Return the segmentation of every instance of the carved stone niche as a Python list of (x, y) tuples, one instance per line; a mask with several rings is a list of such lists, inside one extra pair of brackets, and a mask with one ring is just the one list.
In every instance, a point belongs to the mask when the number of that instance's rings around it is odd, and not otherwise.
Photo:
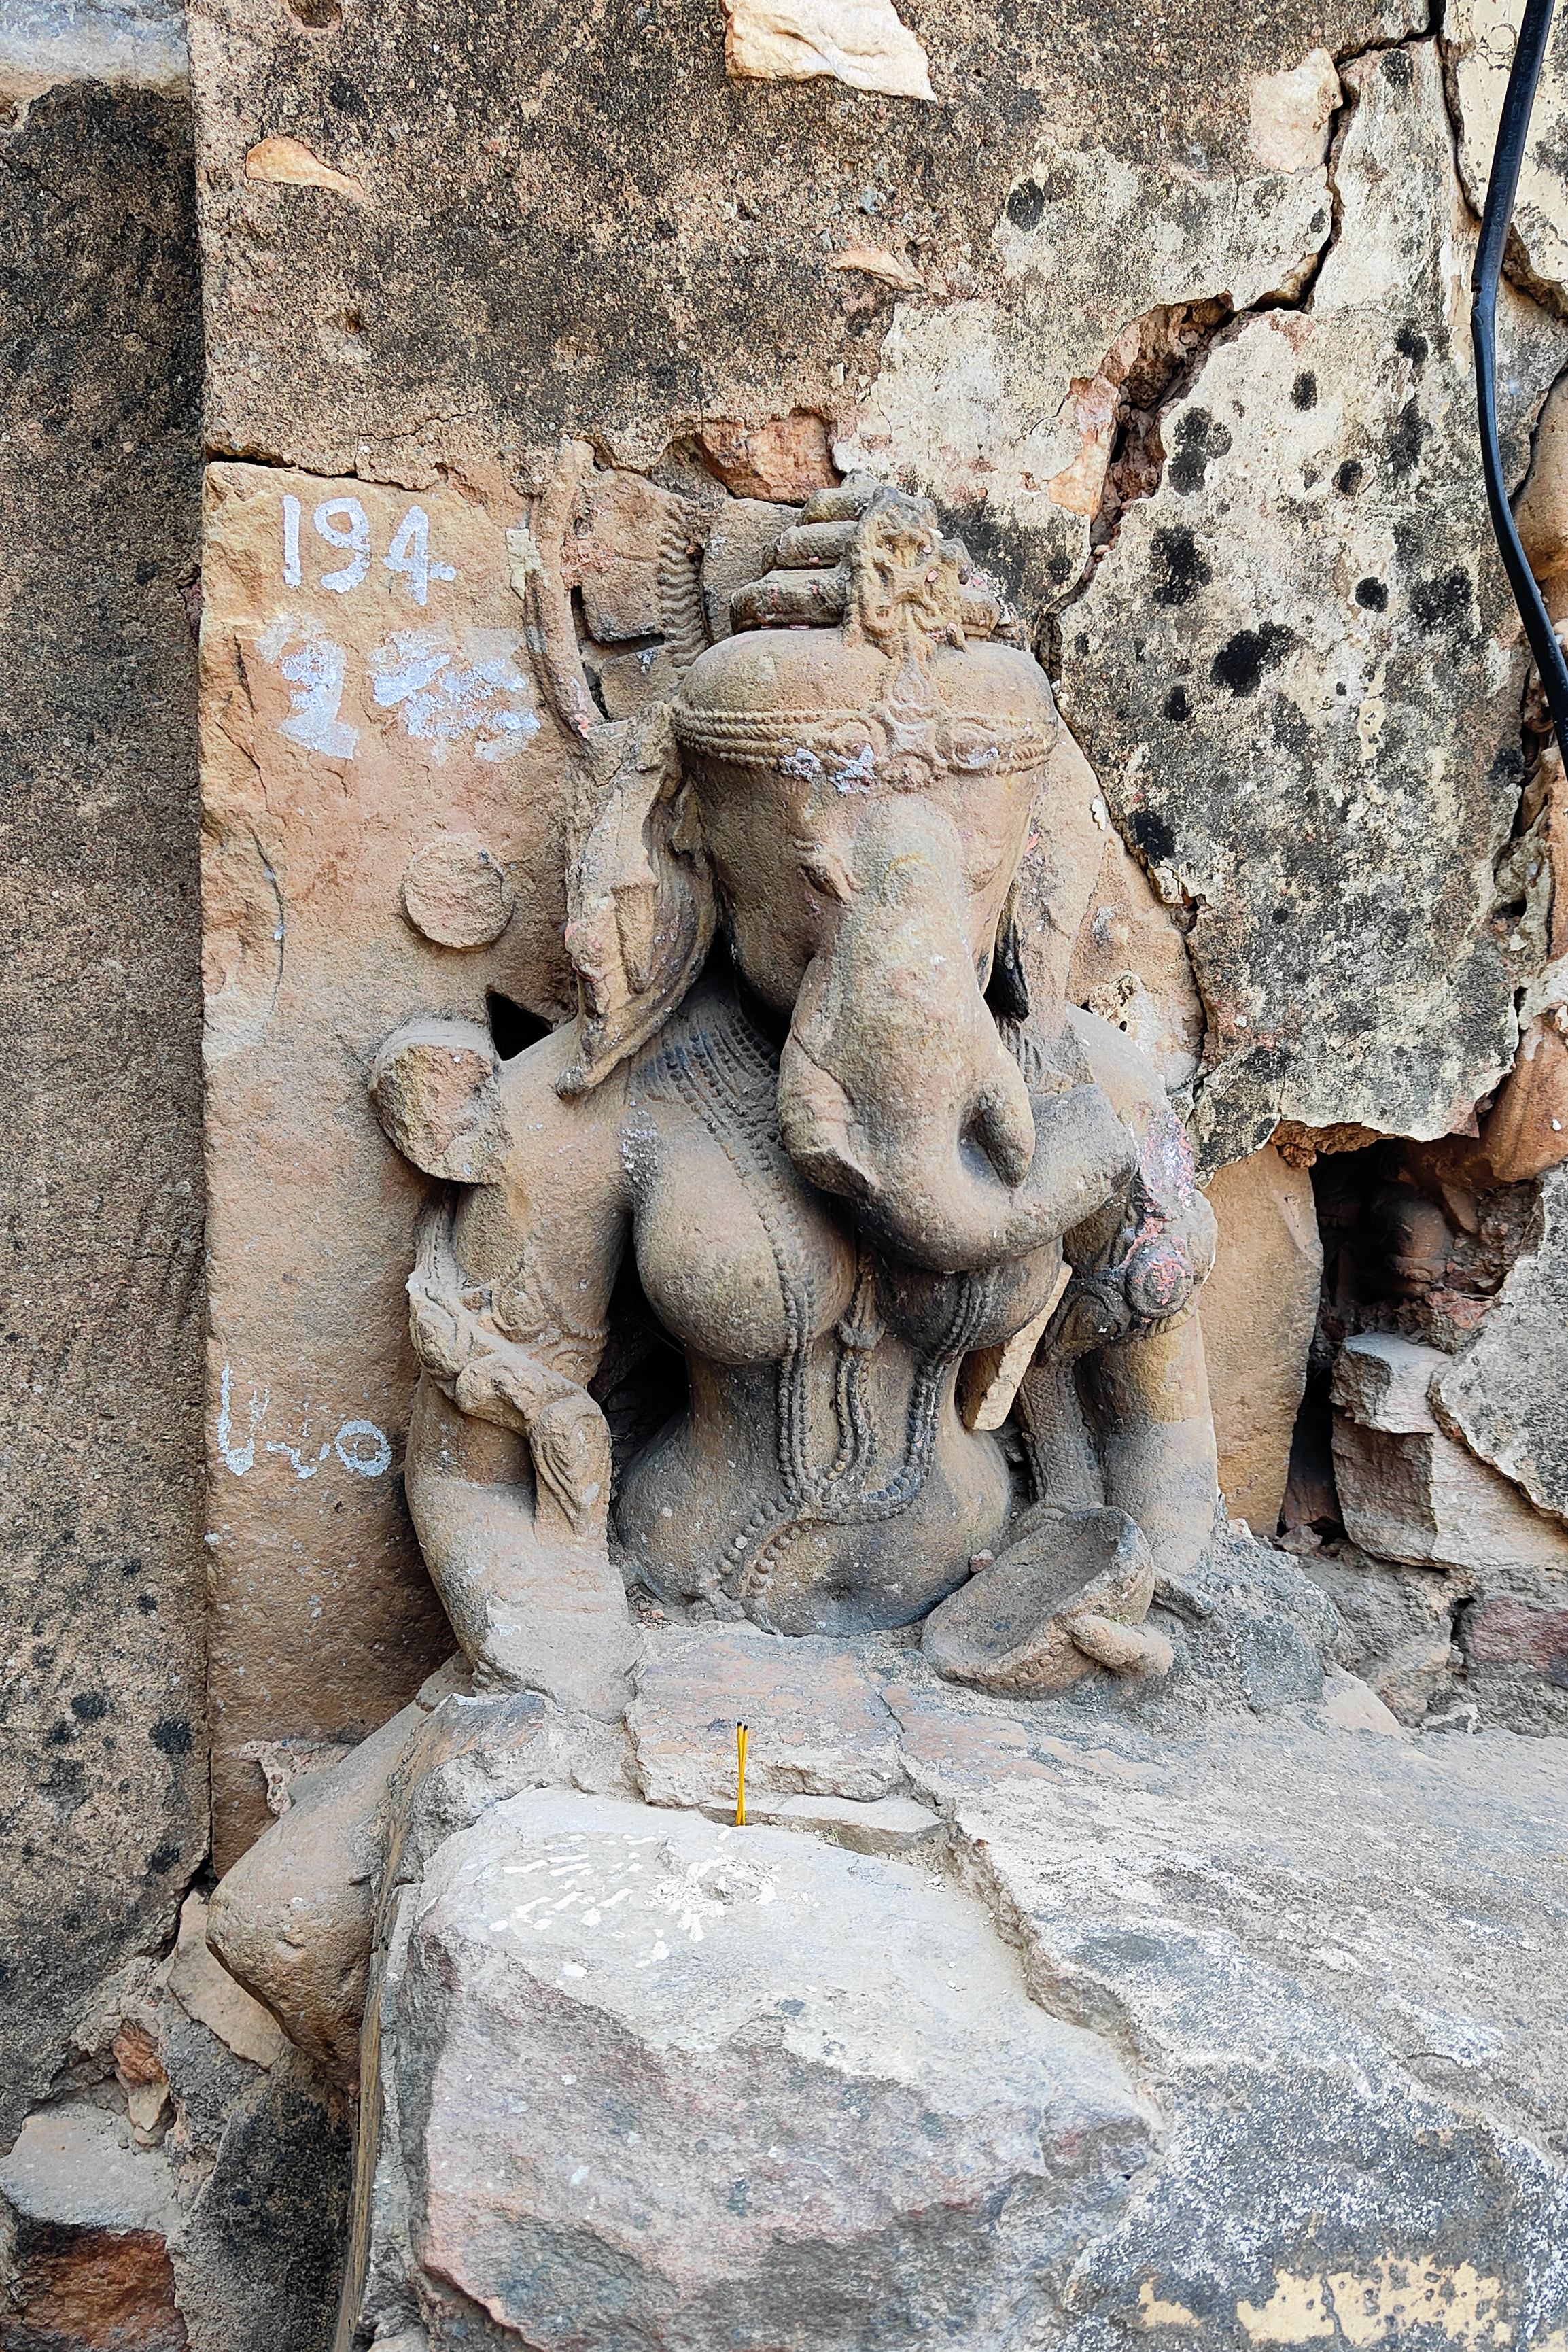
[[(659, 691), (626, 719), (597, 718), (572, 614), (566, 531), (513, 532), (514, 580), (528, 599), (547, 695), (581, 754), (565, 941), (579, 981), (578, 1018), (503, 1064), (479, 1029), (417, 1013), (381, 1049), (371, 1088), (388, 1137), (433, 1181), (408, 1289), (419, 1376), (405, 1465), (413, 1524), (463, 1654), (447, 1691), (429, 1690), (231, 1871), (213, 1904), (212, 1937), (231, 1968), (342, 2081), (370, 1983), (361, 2222), (340, 2344), (436, 2328), (424, 2281), (440, 2272), (497, 2319), (466, 2207), (418, 2225), (454, 2242), (409, 2254), (392, 2206), (425, 2196), (392, 2154), (398, 2099), (444, 2100), (412, 2054), (407, 1994), (448, 2064), (476, 2018), (430, 2024), (406, 1890), (463, 1880), (462, 1831), (497, 1800), (545, 1782), (610, 1792), (605, 1853), (664, 1818), (623, 1801), (710, 1802), (715, 1779), (668, 1759), (706, 1740), (723, 1761), (723, 1717), (755, 1718), (758, 1804), (840, 1805), (834, 1835), (879, 1852), (934, 1827), (885, 1760), (892, 1717), (866, 1677), (867, 1643), (923, 1648), (925, 1673), (1009, 1700), (1164, 1675), (1172, 1643), (1145, 1622), (1157, 1577), (1179, 1583), (1212, 1540), (1215, 1444), (1193, 1295), (1213, 1259), (1213, 1222), (1160, 1078), (1120, 1029), (1037, 985), (1020, 911), (1020, 867), (1052, 825), (1057, 719), (1049, 685), (995, 591), (921, 500), (857, 477), (811, 498), (731, 597), (728, 635), (664, 633)], [(651, 620), (613, 565), (593, 589), (590, 650)], [(580, 1831), (563, 1816), (513, 1826), (528, 1852), (480, 1871), (552, 1869)], [(437, 2166), (487, 2171), (497, 2152), (452, 2145)], [(277, 1933), (301, 1888), (309, 1933)], [(1045, 2061), (1019, 2022), (1021, 2081)]]

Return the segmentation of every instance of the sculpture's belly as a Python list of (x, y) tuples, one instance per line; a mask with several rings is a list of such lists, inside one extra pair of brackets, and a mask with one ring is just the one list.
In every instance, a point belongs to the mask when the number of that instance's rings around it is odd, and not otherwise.
[(651, 1587), (670, 1598), (728, 1597), (758, 1622), (789, 1633), (866, 1631), (915, 1622), (964, 1579), (973, 1551), (997, 1548), (1015, 1500), (1009, 1465), (995, 1437), (966, 1432), (953, 1402), (954, 1367), (923, 1386), (919, 1359), (884, 1339), (845, 1428), (835, 1405), (845, 1394), (835, 1346), (814, 1349), (801, 1400), (773, 1367), (737, 1369), (694, 1363), (690, 1412), (669, 1426), (628, 1471), (617, 1509), (618, 1528), (630, 1562)]

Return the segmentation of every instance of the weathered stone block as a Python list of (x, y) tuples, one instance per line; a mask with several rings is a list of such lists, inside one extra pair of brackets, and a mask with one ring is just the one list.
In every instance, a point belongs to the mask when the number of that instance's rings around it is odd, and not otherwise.
[(1345, 1529), (1363, 1549), (1384, 1559), (1508, 1575), (1568, 1572), (1568, 1528), (1533, 1508), (1513, 1483), (1439, 1428), (1427, 1398), (1433, 1384), (1446, 1375), (1453, 1360), (1438, 1351), (1395, 1336), (1368, 1333), (1348, 1340), (1335, 1366), (1333, 1453), (1336, 1483)]
[(1200, 1312), (1219, 1462), (1219, 1484), (1228, 1509), (1266, 1538), (1278, 1524), (1288, 1476), (1292, 1434), (1306, 1381), (1308, 1353), (1317, 1314), (1322, 1258), (1310, 1173), (1288, 1165), (1270, 1144), (1218, 1171), (1207, 1190), (1219, 1228), (1215, 1266), (1202, 1295)]
[(1543, 1227), (1539, 1249), (1517, 1260), (1473, 1344), (1443, 1369), (1433, 1397), (1442, 1424), (1461, 1435), (1475, 1453), (1513, 1479), (1541, 1509), (1568, 1520), (1568, 1174), (1555, 1170), (1543, 1178), (1541, 1195)]
[[(52, 2080), (75, 2016), (97, 1979), (172, 1935), (181, 1898), (207, 1850), (200, 1443), (202, 1215), (194, 654), (188, 607), (198, 568), (201, 345), (188, 96), (178, 87), (179, 16), (153, 8), (107, 25), (90, 10), (9, 9), (0, 28), (0, 303), (5, 353), (0, 423), (0, 1045), (6, 1078), (0, 1187), (5, 1259), (0, 1423), (0, 1537), (7, 1662), (0, 1704), (0, 1802), (9, 1864), (0, 1883), (0, 2148)], [(95, 60), (125, 86), (73, 79)]]
[(445, 1843), (399, 1908), (380, 1992), (379, 2144), (367, 2135), (363, 2172), (375, 2179), (345, 2315), (391, 2334), (416, 2300), (433, 2345), (455, 2345), (486, 2322), (498, 2343), (611, 2347), (632, 2328), (653, 2343), (853, 2351), (924, 2343), (932, 2329), (977, 2344), (1048, 2322), (1087, 2233), (1121, 2208), (1150, 2148), (1151, 2110), (1110, 2047), (1038, 2007), (980, 1906), (915, 1865), (852, 1855), (779, 1830), (727, 1832), (697, 1817), (552, 1792), (509, 1801)]
[(742, 1720), (748, 1726), (747, 1787), (766, 1795), (821, 1794), (869, 1801), (883, 1799), (900, 1786), (896, 1724), (873, 1679), (853, 1652), (836, 1641), (809, 1637), (781, 1640), (748, 1627), (712, 1627), (662, 1636), (636, 1671), (636, 1696), (628, 1711), (639, 1784), (650, 1804), (680, 1806), (734, 1805), (737, 1785), (736, 1725)]

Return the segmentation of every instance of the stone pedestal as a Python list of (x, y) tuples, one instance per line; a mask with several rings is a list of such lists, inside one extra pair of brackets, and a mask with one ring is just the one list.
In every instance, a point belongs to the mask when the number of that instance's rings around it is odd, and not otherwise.
[[(1568, 1900), (1560, 1825), (1568, 1783), (1561, 1746), (1499, 1737), (1416, 1743), (1328, 1654), (1338, 1621), (1280, 1554), (1236, 1541), (1155, 1609), (1179, 1655), (1163, 1691), (1093, 1685), (1069, 1704), (988, 1701), (937, 1684), (919, 1653), (886, 1643), (785, 1644), (731, 1629), (655, 1633), (623, 1741), (534, 1702), (448, 1696), (428, 1719), (397, 1779), (367, 2019), (356, 2231), (337, 2347), (847, 2352), (939, 2344), (1095, 2352), (1127, 2345), (1557, 2346), (1568, 2302), (1552, 2249), (1567, 2219), (1568, 2068), (1546, 1912)], [(735, 1688), (745, 1686), (757, 1789), (779, 1826), (732, 1827)], [(900, 1852), (856, 1850), (891, 1805), (909, 1817)]]

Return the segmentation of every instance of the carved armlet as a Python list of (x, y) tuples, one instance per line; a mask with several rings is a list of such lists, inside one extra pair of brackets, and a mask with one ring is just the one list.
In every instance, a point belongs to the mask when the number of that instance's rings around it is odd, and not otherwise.
[(1073, 1273), (1039, 1351), (1043, 1360), (1064, 1365), (1094, 1349), (1162, 1335), (1179, 1327), (1213, 1265), (1218, 1228), (1208, 1202), (1197, 1189), (1190, 1146), (1176, 1117), (1161, 1106), (1147, 1106), (1131, 1125), (1139, 1149), (1139, 1166), (1123, 1197), (1066, 1238), (1064, 1247)]

